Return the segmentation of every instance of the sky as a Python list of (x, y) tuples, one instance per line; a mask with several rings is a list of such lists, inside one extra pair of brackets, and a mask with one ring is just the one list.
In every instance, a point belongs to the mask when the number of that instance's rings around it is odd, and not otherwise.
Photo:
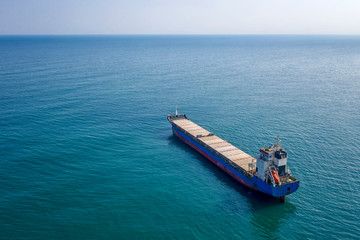
[(360, 0), (125, 0), (0, 0), (0, 35), (37, 35), (68, 34), (337, 34), (341, 35), (345, 34), (356, 35), (360, 34)]

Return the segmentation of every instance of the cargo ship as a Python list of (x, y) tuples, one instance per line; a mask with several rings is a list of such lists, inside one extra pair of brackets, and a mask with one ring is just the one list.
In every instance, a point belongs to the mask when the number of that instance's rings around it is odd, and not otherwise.
[(280, 145), (279, 137), (277, 138), (276, 143), (267, 147), (261, 148), (257, 156), (253, 157), (226, 141), (218, 137), (213, 133), (206, 130), (188, 119), (185, 114), (178, 114), (177, 108), (175, 114), (170, 114), (166, 117), (172, 125), (173, 132), (176, 136), (205, 157), (230, 176), (240, 183), (251, 189), (255, 190), (264, 194), (279, 198), (283, 203), (285, 196), (294, 192), (298, 189), (300, 181), (292, 176), (287, 165), (287, 153)]

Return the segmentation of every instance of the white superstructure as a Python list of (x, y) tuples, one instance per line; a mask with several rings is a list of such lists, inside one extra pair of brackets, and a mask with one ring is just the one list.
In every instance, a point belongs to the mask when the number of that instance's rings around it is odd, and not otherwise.
[(274, 185), (279, 181), (279, 177), (286, 175), (287, 171), (287, 154), (284, 149), (280, 145), (280, 141), (278, 136), (276, 143), (268, 147), (261, 148), (257, 157), (256, 170), (256, 176), (260, 178), (264, 181), (270, 183)]

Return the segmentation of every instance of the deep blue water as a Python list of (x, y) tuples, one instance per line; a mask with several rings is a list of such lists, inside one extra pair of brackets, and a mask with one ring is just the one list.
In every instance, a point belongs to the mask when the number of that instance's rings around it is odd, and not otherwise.
[[(20, 37), (2, 36), (0, 43), (0, 239), (359, 239), (360, 222), (360, 36), (53, 36)], [(288, 162), (293, 175), (301, 180), (300, 188), (282, 204), (277, 199), (267, 198), (244, 188), (173, 136), (165, 115), (174, 111), (175, 105), (193, 121), (253, 155), (263, 146), (273, 142), (278, 134), (290, 156)]]

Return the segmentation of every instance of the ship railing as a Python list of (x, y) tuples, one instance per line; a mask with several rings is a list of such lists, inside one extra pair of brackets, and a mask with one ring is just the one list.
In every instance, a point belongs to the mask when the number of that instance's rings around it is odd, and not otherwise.
[(184, 114), (176, 114), (178, 115), (174, 114), (169, 114), (168, 117), (170, 119), (178, 119), (181, 118), (179, 119), (183, 118), (186, 119), (186, 115)]
[[(209, 151), (222, 159), (233, 168), (244, 175), (249, 178), (253, 178), (253, 174), (247, 171), (222, 154), (214, 149), (210, 147), (205, 143), (196, 137), (197, 138), (193, 138), (193, 135), (192, 135), (185, 130), (179, 126), (177, 125), (178, 128), (186, 135), (192, 139), (193, 139), (199, 144)], [(210, 136), (214, 135), (213, 133), (209, 133)]]

